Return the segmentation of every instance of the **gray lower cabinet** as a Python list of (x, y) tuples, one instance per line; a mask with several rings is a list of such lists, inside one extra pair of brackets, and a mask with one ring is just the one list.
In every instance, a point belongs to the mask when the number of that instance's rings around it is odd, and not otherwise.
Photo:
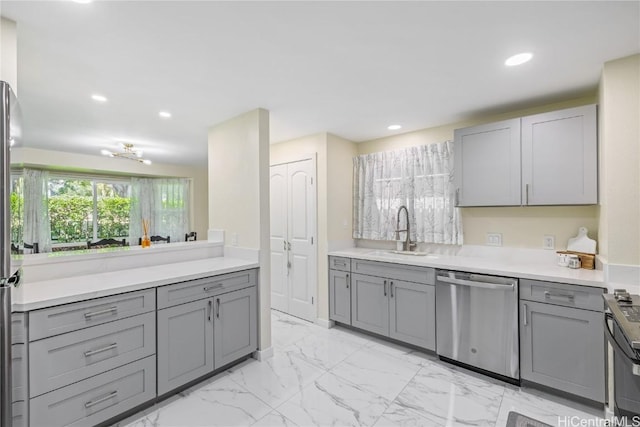
[(352, 326), (360, 328), (378, 334), (389, 336), (389, 317), (388, 284), (389, 280), (378, 277), (359, 274), (353, 274), (351, 280), (351, 302)]
[(520, 326), (521, 356), (521, 378), (530, 381), (600, 402), (605, 402), (605, 374), (603, 316), (602, 312), (572, 308), (559, 305), (521, 300), (520, 305), (521, 319)]
[(435, 351), (436, 340), (435, 331), (435, 286), (392, 280), (389, 285), (389, 299), (390, 337), (402, 341)]
[(336, 270), (329, 270), (329, 318), (331, 320), (351, 325), (351, 302), (350, 279), (350, 273), (348, 272)]
[(157, 351), (158, 365), (158, 395), (163, 395), (187, 383), (210, 373), (216, 369), (251, 353), (257, 349), (257, 295), (256, 286), (160, 310), (157, 317), (158, 327)]
[(143, 359), (42, 395), (30, 400), (30, 425), (36, 427), (45, 426), (49, 427), (66, 426), (91, 426), (96, 425), (150, 400), (155, 397), (156, 386), (155, 381), (155, 357), (151, 356)]
[(157, 312), (157, 323), (158, 395), (164, 394), (182, 385), (213, 371), (214, 367), (213, 340), (213, 300), (210, 298), (171, 307)]
[(217, 369), (253, 352), (257, 349), (257, 292), (255, 287), (245, 289), (216, 296), (214, 300), (215, 308), (214, 331), (214, 367)]

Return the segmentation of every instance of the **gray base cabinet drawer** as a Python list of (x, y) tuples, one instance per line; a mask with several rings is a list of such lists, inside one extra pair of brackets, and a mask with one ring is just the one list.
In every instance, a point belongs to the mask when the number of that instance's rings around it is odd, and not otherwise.
[(20, 401), (12, 404), (12, 427), (26, 427), (29, 425), (28, 420), (27, 401)]
[(343, 271), (333, 270), (329, 270), (329, 319), (346, 324), (351, 324), (351, 306), (350, 273)]
[(521, 359), (521, 378), (533, 382), (599, 402), (605, 402), (605, 350), (603, 325), (604, 321), (602, 313), (528, 301), (520, 301), (520, 309), (522, 319), (520, 323)]
[(243, 271), (195, 280), (164, 286), (157, 288), (158, 304), (159, 309), (186, 303), (210, 297), (221, 293), (228, 292), (252, 286), (257, 285), (257, 273), (255, 269)]
[(150, 400), (155, 397), (155, 357), (149, 357), (144, 359), (87, 379), (82, 381), (35, 398), (30, 400), (30, 425), (35, 427), (80, 426), (94, 426)]
[(604, 290), (601, 288), (566, 284), (525, 279), (520, 279), (520, 298), (524, 300), (534, 301), (571, 307), (598, 311), (602, 312), (604, 309), (604, 304), (602, 296)]
[(351, 266), (351, 272), (356, 273), (386, 278), (426, 284), (435, 285), (435, 269), (431, 268), (381, 262), (358, 260), (360, 259), (352, 259)]
[(26, 342), (26, 313), (19, 312), (21, 313), (12, 313), (12, 321), (11, 319), (12, 327), (12, 334), (11, 339), (13, 344), (24, 343)]
[(30, 365), (30, 395), (34, 397), (72, 383), (148, 356), (155, 353), (155, 312), (153, 312), (65, 334), (31, 343), (29, 353)]
[(28, 374), (27, 345), (25, 344), (14, 344), (12, 347), (12, 402), (27, 400), (26, 386)]
[(32, 341), (73, 331), (140, 314), (155, 311), (155, 288), (141, 291), (128, 293), (76, 303), (53, 307), (34, 311), (29, 314), (29, 340)]
[(329, 259), (329, 269), (349, 272), (351, 268), (351, 258), (330, 256)]

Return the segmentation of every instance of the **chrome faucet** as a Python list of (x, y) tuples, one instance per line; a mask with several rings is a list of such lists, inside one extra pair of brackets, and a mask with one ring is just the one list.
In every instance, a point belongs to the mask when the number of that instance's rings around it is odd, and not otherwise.
[[(409, 213), (407, 207), (403, 205), (398, 209), (397, 218), (396, 235), (395, 233), (396, 240), (400, 240), (399, 233), (402, 232), (406, 232), (406, 238), (403, 244), (403, 251), (410, 251), (416, 247), (416, 243), (410, 240), (410, 230)], [(399, 229), (400, 225), (400, 213), (403, 209), (406, 214), (406, 229), (402, 230)]]

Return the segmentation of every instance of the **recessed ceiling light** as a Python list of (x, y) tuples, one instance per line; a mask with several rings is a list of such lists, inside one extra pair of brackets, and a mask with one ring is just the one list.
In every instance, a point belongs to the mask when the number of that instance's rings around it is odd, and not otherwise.
[(105, 96), (98, 94), (93, 94), (91, 97), (94, 101), (103, 103), (107, 101), (107, 99)]
[(505, 65), (508, 66), (515, 66), (523, 64), (527, 62), (532, 59), (533, 54), (528, 52), (524, 52), (526, 53), (521, 53), (514, 55), (510, 57), (505, 61)]
[(171, 113), (166, 111), (162, 111), (158, 113), (161, 118), (163, 118), (167, 119), (172, 117)]
[(390, 125), (386, 128), (389, 130), (397, 130), (402, 128), (402, 126), (400, 125), (394, 124), (396, 125)]

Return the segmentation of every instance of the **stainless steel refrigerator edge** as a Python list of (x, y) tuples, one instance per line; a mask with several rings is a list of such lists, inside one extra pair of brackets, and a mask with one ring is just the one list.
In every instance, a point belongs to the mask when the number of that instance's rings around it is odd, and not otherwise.
[(518, 295), (518, 279), (480, 275), (470, 273), (438, 270), (436, 278), (437, 353), (441, 357), (495, 374), (513, 382), (520, 381), (519, 362)]
[(18, 111), (16, 99), (10, 87), (6, 82), (0, 81), (0, 96), (1, 100), (0, 111), (0, 241), (0, 373), (0, 426), (5, 427), (10, 427), (12, 423), (12, 417), (11, 350), (11, 292), (10, 271), (11, 265), (10, 242), (10, 148), (12, 135), (15, 124), (13, 123), (12, 110)]

